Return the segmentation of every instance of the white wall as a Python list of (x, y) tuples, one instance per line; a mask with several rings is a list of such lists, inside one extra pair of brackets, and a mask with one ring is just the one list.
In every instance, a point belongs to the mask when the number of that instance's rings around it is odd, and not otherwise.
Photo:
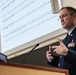
[(76, 8), (76, 0), (62, 0), (62, 5), (65, 6), (71, 6)]

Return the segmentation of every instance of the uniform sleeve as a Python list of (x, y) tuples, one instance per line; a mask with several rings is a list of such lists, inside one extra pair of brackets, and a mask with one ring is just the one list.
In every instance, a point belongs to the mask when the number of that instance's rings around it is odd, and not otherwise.
[(66, 57), (65, 56), (65, 60), (66, 62), (71, 64), (76, 65), (76, 44), (75, 42), (75, 46), (68, 47), (68, 53)]

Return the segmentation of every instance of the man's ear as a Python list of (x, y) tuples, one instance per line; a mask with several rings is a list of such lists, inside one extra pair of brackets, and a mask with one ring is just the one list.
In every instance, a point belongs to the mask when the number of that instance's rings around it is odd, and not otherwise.
[(76, 14), (71, 15), (74, 17), (72, 18), (76, 18)]
[(76, 14), (73, 14), (74, 22), (76, 26)]

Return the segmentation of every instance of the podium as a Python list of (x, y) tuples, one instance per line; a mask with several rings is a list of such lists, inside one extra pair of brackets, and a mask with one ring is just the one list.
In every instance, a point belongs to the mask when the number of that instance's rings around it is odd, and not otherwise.
[(46, 67), (33, 65), (25, 64), (14, 63), (4, 62), (0, 62), (0, 75), (69, 75), (69, 74), (68, 70), (56, 68)]

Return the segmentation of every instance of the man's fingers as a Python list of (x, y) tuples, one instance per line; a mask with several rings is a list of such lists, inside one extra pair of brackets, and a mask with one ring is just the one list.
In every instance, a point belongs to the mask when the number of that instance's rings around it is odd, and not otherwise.
[(57, 46), (52, 46), (52, 48), (56, 49), (57, 48), (59, 47)]
[(62, 40), (60, 38), (59, 41), (60, 45), (63, 44)]
[(49, 46), (49, 50), (51, 53), (51, 46)]

